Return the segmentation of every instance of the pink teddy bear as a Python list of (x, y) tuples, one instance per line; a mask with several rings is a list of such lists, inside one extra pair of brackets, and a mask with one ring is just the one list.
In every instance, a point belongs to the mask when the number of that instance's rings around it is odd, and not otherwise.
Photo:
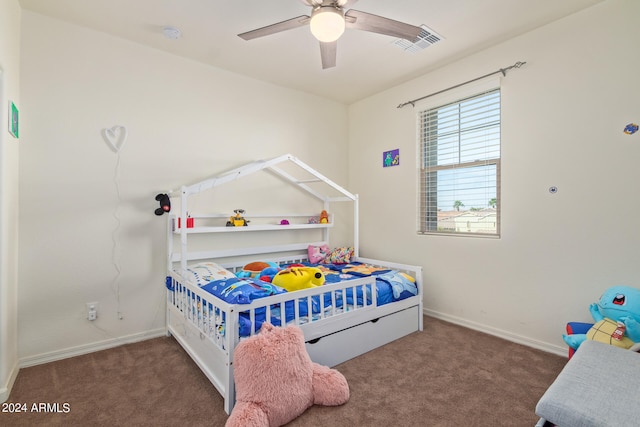
[(234, 375), (236, 386), (236, 404), (224, 427), (275, 427), (284, 425), (296, 418), (312, 405), (337, 406), (346, 403), (349, 398), (349, 386), (344, 376), (336, 370), (312, 362), (306, 350), (302, 331), (298, 326), (277, 327), (265, 322), (262, 326), (259, 333), (238, 343), (234, 355)]

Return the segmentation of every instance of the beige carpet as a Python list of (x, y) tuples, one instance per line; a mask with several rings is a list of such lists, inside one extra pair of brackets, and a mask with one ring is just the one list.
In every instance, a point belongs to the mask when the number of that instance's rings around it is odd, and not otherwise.
[[(350, 383), (351, 400), (342, 407), (312, 407), (288, 426), (533, 426), (537, 420), (534, 411), (536, 403), (566, 363), (565, 358), (516, 344), (425, 316), (425, 329), (337, 366)], [(0, 426), (223, 426), (226, 418), (221, 397), (173, 338), (159, 338), (47, 364), (21, 369), (8, 401), (16, 409), (16, 404), (26, 406), (27, 412), (15, 413), (0, 412)], [(1, 407), (7, 411), (8, 403)]]

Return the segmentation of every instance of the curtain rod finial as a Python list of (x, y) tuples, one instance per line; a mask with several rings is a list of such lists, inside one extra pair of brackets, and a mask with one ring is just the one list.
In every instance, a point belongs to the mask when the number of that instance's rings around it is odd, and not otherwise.
[(410, 104), (413, 107), (415, 107), (415, 102), (413, 101), (407, 101), (409, 102), (402, 103), (397, 106), (398, 109), (405, 107), (405, 106)]

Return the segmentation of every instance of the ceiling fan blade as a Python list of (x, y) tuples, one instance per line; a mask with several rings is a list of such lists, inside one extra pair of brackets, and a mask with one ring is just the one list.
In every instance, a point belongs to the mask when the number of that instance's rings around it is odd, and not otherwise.
[(302, 15), (291, 19), (274, 24), (250, 31), (243, 33), (237, 35), (245, 40), (250, 40), (261, 37), (296, 28), (305, 25), (310, 21), (310, 17), (306, 15)]
[(364, 12), (351, 9), (345, 15), (346, 24), (347, 28), (362, 30), (405, 39), (411, 41), (416, 40), (422, 30), (420, 27), (415, 26), (398, 21)]
[(331, 68), (336, 66), (337, 41), (332, 42), (320, 42), (320, 46), (322, 65), (323, 69)]

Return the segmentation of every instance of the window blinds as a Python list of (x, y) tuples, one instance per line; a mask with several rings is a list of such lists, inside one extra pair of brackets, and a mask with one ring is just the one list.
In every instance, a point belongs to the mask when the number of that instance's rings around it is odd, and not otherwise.
[(419, 112), (419, 129), (421, 164), (420, 172), (419, 233), (437, 232), (499, 235), (500, 122), (500, 89), (494, 89), (465, 99)]

